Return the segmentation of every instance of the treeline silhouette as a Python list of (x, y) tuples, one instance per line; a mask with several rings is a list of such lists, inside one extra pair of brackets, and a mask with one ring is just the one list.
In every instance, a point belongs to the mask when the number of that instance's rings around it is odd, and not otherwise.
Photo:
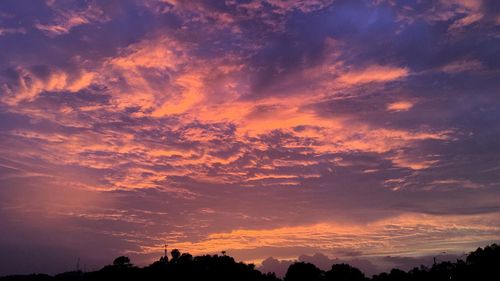
[[(0, 281), (84, 281), (119, 280), (123, 281), (134, 280), (164, 280), (184, 280), (189, 281), (193, 280), (234, 281), (276, 281), (281, 280), (272, 273), (262, 273), (255, 269), (254, 265), (235, 261), (232, 257), (225, 255), (206, 255), (194, 257), (186, 252), (182, 254), (174, 248), (171, 252), (171, 259), (164, 257), (150, 265), (142, 268), (133, 265), (128, 257), (122, 256), (115, 259), (112, 265), (108, 265), (97, 271), (89, 272), (75, 271), (62, 273), (54, 276), (42, 274), (20, 275), (1, 277)], [(311, 263), (299, 262), (290, 265), (283, 281), (425, 281), (461, 280), (466, 281), (500, 281), (500, 245), (493, 244), (483, 248), (479, 248), (467, 255), (465, 260), (458, 259), (454, 262), (440, 262), (428, 267), (422, 265), (406, 272), (398, 269), (393, 269), (389, 272), (375, 275), (371, 278), (366, 277), (360, 270), (347, 264), (334, 264), (328, 272), (321, 270)]]

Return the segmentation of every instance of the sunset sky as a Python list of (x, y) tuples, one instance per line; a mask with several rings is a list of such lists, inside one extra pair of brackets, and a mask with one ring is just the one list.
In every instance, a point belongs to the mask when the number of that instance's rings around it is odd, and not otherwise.
[(497, 0), (287, 0), (222, 0), (206, 1), (156, 0), (98, 1), (36, 0), (32, 1), (0, 0), (0, 274), (73, 271), (78, 261), (88, 269), (98, 269), (120, 255), (128, 255), (134, 264), (145, 265), (161, 257), (164, 243), (194, 255), (224, 251), (233, 257), (271, 269), (297, 259), (317, 262), (347, 261), (372, 274), (390, 268), (430, 263), (435, 255), (453, 257), (500, 240), (500, 6)]

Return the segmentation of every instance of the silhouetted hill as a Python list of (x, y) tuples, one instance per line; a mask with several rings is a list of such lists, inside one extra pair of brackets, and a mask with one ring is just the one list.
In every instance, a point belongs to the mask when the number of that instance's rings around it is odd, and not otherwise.
[[(7, 276), (1, 277), (0, 281), (91, 281), (118, 280), (122, 281), (143, 280), (184, 280), (189, 281), (193, 280), (234, 281), (274, 281), (281, 280), (273, 274), (264, 274), (255, 269), (254, 265), (235, 261), (232, 257), (224, 255), (206, 255), (194, 257), (187, 253), (182, 254), (177, 250), (172, 250), (170, 260), (164, 257), (150, 265), (142, 268), (133, 265), (128, 257), (122, 256), (115, 259), (112, 265), (108, 265), (97, 271), (89, 272), (76, 271), (63, 273), (53, 276), (41, 274)], [(347, 264), (340, 264), (332, 265), (331, 269), (327, 271), (321, 270), (311, 263), (299, 262), (290, 265), (283, 281), (425, 281), (447, 281), (451, 280), (464, 281), (500, 281), (500, 245), (493, 244), (484, 248), (479, 248), (467, 256), (466, 260), (458, 260), (454, 262), (443, 262), (435, 264), (431, 267), (422, 266), (406, 272), (398, 269), (394, 269), (387, 273), (382, 273), (368, 278), (358, 269)]]

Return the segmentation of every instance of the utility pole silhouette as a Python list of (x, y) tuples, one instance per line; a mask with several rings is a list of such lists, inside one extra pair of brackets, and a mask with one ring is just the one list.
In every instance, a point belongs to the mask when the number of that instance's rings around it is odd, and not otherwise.
[(436, 257), (440, 256), (442, 254), (446, 254), (446, 252), (442, 252), (440, 253), (436, 256), (433, 257), (433, 265), (436, 265)]
[(165, 264), (168, 263), (167, 250), (168, 245), (166, 244), (164, 244), (164, 255), (160, 258), (160, 262), (165, 263)]
[(76, 267), (76, 271), (80, 271), (80, 259), (78, 256)]

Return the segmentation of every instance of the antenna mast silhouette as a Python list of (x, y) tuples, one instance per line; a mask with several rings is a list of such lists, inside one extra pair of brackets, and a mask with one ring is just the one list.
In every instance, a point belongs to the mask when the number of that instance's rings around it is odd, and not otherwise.
[(165, 244), (164, 247), (164, 257), (166, 260), (167, 256), (167, 246), (169, 245)]

